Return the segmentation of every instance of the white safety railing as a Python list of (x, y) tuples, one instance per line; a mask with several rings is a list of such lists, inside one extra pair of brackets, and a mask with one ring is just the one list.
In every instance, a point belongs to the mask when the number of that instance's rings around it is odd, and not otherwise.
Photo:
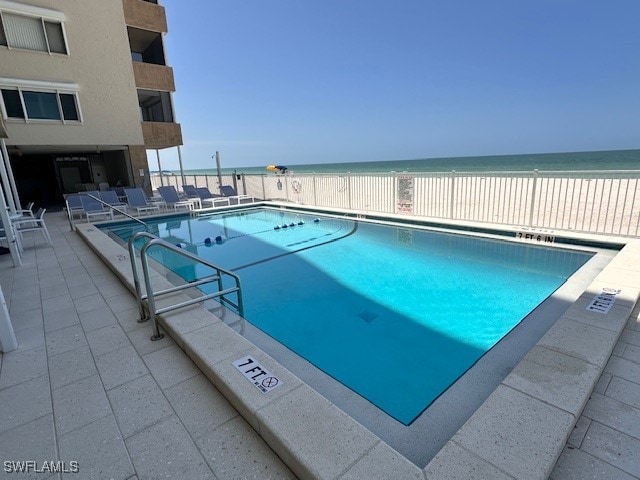
[[(343, 174), (224, 175), (221, 183), (235, 186), (238, 192), (267, 200), (281, 200), (311, 206), (349, 209), (364, 213), (405, 214), (428, 218), (479, 222), (528, 227), (636, 237), (640, 236), (640, 171), (480, 172)], [(187, 175), (184, 183), (210, 187), (211, 193), (217, 193), (218, 176)], [(164, 176), (163, 181), (180, 189), (182, 184), (180, 176)], [(159, 177), (152, 177), (155, 189), (160, 183)]]

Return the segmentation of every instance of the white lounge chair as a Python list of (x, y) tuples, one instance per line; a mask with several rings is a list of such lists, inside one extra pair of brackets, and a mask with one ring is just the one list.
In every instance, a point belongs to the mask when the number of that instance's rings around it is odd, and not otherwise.
[(83, 210), (88, 222), (93, 217), (108, 217), (109, 219), (113, 219), (113, 213), (112, 209), (104, 207), (102, 203), (100, 203), (98, 193), (97, 191), (88, 191), (88, 192), (80, 194), (80, 198)]
[(161, 186), (156, 189), (161, 196), (165, 203), (167, 207), (173, 207), (175, 211), (179, 208), (186, 208), (189, 210), (193, 210), (193, 202), (188, 200), (181, 200), (179, 197), (177, 192), (173, 186)]
[(130, 208), (134, 210), (139, 214), (143, 212), (148, 212), (159, 211), (159, 207), (149, 202), (144, 192), (141, 188), (137, 187), (138, 188), (125, 188), (124, 191), (127, 198), (127, 202)]

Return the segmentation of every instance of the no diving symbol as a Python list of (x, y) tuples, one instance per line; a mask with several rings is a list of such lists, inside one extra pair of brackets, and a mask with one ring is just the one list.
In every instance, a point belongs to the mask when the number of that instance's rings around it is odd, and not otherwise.
[(271, 388), (275, 387), (278, 384), (279, 380), (275, 377), (271, 376), (266, 378), (262, 381), (262, 386), (266, 388)]

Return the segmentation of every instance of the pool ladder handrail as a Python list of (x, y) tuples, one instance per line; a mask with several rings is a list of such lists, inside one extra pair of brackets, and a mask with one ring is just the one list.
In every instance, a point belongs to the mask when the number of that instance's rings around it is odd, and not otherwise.
[[(176, 309), (206, 301), (207, 299), (219, 298), (220, 304), (224, 306), (229, 305), (235, 308), (240, 316), (244, 315), (240, 278), (236, 274), (185, 250), (161, 239), (148, 232), (137, 232), (128, 240), (128, 246), (133, 275), (137, 301), (140, 315), (139, 323), (146, 322), (150, 317), (153, 325), (154, 333), (151, 337), (152, 341), (160, 340), (165, 336), (160, 332), (156, 316)], [(215, 274), (177, 286), (153, 292), (148, 257), (148, 250), (153, 247), (160, 247), (192, 260), (215, 270)], [(218, 282), (218, 291), (210, 294), (205, 294), (196, 298), (156, 309), (156, 297), (167, 294), (176, 292), (212, 282)], [(144, 237), (150, 239), (139, 249), (145, 284), (146, 294), (142, 293), (134, 243), (137, 239)], [(222, 281), (223, 274), (229, 276), (235, 280), (235, 287), (224, 289)], [(237, 304), (225, 296), (235, 293), (237, 297)], [(143, 300), (147, 300), (149, 316), (145, 315)]]
[[(124, 216), (129, 218), (143, 225), (146, 233), (148, 230), (148, 224), (137, 218), (136, 218), (117, 207), (108, 203), (93, 195), (85, 193), (80, 193), (81, 195), (85, 195), (97, 201), (104, 206), (121, 214)], [(71, 228), (73, 231), (73, 224), (70, 213), (68, 217)]]

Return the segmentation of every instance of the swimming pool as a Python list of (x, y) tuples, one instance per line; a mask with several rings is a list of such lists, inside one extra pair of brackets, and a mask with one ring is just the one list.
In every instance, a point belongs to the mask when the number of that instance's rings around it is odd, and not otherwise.
[[(409, 424), (472, 365), (592, 256), (588, 253), (402, 227), (392, 227), (346, 219), (310, 216), (292, 211), (261, 208), (194, 219), (176, 218), (153, 221), (153, 232), (241, 275), (247, 320), (405, 425)], [(165, 254), (157, 259), (188, 281), (201, 273), (191, 265), (176, 262), (177, 257)], [(206, 237), (214, 241), (205, 245)]]

